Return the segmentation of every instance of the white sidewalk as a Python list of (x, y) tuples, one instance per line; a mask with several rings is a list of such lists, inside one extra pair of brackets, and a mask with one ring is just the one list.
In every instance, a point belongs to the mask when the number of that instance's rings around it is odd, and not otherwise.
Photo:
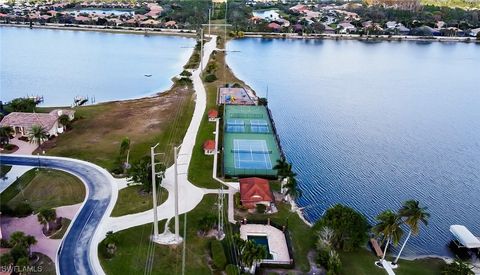
[[(202, 67), (192, 72), (192, 78), (194, 89), (196, 93), (196, 101), (193, 116), (182, 143), (178, 156), (178, 167), (179, 213), (185, 213), (195, 208), (201, 201), (204, 195), (209, 192), (192, 184), (188, 180), (188, 169), (200, 124), (203, 118), (206, 107), (206, 92), (201, 77)], [(118, 231), (152, 222), (153, 222), (153, 209), (147, 211), (115, 218), (111, 217), (105, 222), (104, 233), (111, 231)], [(173, 195), (174, 185), (174, 171), (173, 167), (169, 167), (166, 171), (162, 186), (168, 190), (169, 195), (166, 201), (158, 207), (158, 220), (173, 218), (174, 214), (174, 200)], [(212, 39), (204, 45), (203, 66), (207, 64), (211, 54), (216, 47), (216, 36), (212, 36)]]

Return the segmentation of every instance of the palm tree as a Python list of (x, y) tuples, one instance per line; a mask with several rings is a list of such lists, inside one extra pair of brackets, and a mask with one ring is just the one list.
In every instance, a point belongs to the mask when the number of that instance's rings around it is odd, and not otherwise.
[(386, 210), (378, 215), (376, 218), (378, 222), (373, 228), (373, 232), (378, 236), (382, 236), (383, 241), (387, 240), (385, 247), (383, 255), (382, 260), (384, 260), (386, 255), (387, 250), (390, 243), (392, 241), (394, 245), (398, 244), (403, 234), (403, 230), (401, 228), (402, 221), (399, 215), (390, 210)]
[(129, 167), (129, 162), (130, 144), (130, 139), (127, 137), (125, 137), (122, 141), (120, 147), (120, 154), (122, 157), (125, 153), (127, 154), (126, 159), (126, 163), (125, 167)]
[(284, 188), (286, 189), (285, 195), (289, 195), (292, 199), (296, 199), (302, 196), (302, 190), (299, 189), (298, 186), (297, 182), (295, 178), (296, 177), (288, 177), (286, 182), (283, 187)]
[(68, 129), (71, 123), (70, 124), (70, 119), (68, 115), (64, 114), (63, 113), (60, 117), (59, 115), (58, 121), (64, 128), (65, 126), (65, 130)]
[(428, 219), (430, 215), (427, 211), (427, 207), (419, 207), (419, 201), (413, 200), (405, 201), (402, 207), (399, 211), (399, 215), (405, 219), (405, 224), (407, 224), (410, 229), (406, 239), (403, 244), (393, 264), (397, 263), (402, 252), (407, 242), (412, 234), (416, 236), (419, 232), (420, 223), (423, 223), (426, 227), (428, 224)]
[(14, 133), (14, 129), (12, 127), (8, 126), (3, 126), (1, 127), (0, 128), (0, 143), (3, 144), (9, 144), (10, 138), (10, 136)]
[(45, 208), (40, 210), (37, 217), (39, 222), (45, 226), (46, 226), (46, 231), (48, 232), (50, 228), (49, 227), (50, 222), (55, 220), (56, 218), (56, 213), (55, 209), (51, 209)]
[(29, 132), (29, 138), (31, 143), (33, 143), (38, 144), (41, 148), (41, 144), (48, 138), (46, 130), (40, 125), (32, 125), (32, 126)]
[(282, 180), (286, 177), (286, 170), (288, 166), (288, 162), (283, 158), (282, 159), (278, 159), (276, 165), (272, 168), (275, 170), (277, 170), (278, 177)]

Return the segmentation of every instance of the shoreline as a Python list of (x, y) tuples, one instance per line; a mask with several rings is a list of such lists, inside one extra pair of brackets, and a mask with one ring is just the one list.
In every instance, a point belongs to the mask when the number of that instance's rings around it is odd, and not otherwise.
[(234, 39), (249, 38), (280, 39), (298, 39), (311, 40), (309, 39), (318, 40), (350, 40), (378, 42), (382, 41), (397, 42), (407, 41), (426, 42), (456, 42), (480, 44), (480, 40), (474, 37), (457, 37), (435, 36), (422, 36), (400, 35), (370, 35), (348, 34), (317, 34), (299, 35), (295, 33), (273, 33), (251, 32), (245, 32), (244, 36), (236, 38)]
[[(61, 24), (47, 23), (44, 25), (38, 25), (36, 24), (32, 25), (31, 29), (40, 29), (60, 30), (81, 31), (100, 32), (118, 34), (152, 35), (179, 36), (185, 37), (192, 38), (196, 37), (197, 33), (193, 30), (186, 30), (154, 28), (128, 27), (117, 27), (103, 26), (89, 25), (67, 24)], [(4, 23), (0, 23), (0, 27), (26, 28), (30, 28), (30, 24)]]

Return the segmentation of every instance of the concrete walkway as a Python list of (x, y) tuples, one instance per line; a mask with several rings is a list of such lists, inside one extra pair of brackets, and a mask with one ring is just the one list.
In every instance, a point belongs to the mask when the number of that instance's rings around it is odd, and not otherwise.
[[(13, 232), (21, 231), (28, 235), (36, 237), (37, 243), (31, 247), (31, 252), (38, 252), (47, 255), (52, 261), (56, 260), (57, 251), (61, 243), (62, 239), (51, 239), (45, 236), (42, 231), (42, 225), (38, 221), (37, 215), (32, 215), (22, 218), (1, 217), (1, 227), (3, 238), (8, 239)], [(74, 217), (81, 205), (82, 204), (75, 204), (56, 208), (57, 216), (67, 218), (71, 220)]]
[[(188, 181), (188, 169), (200, 124), (203, 118), (206, 107), (206, 92), (201, 77), (202, 67), (192, 72), (192, 79), (196, 97), (195, 107), (192, 119), (184, 138), (178, 156), (178, 175), (179, 205), (179, 214), (184, 213), (192, 210), (200, 203), (204, 195), (213, 191), (197, 187)], [(142, 225), (153, 221), (153, 209), (144, 212), (118, 217), (111, 217), (105, 221), (104, 232), (111, 231), (115, 232), (136, 226)], [(174, 188), (174, 170), (173, 166), (167, 169), (165, 173), (165, 178), (162, 182), (162, 187), (166, 188), (170, 194), (165, 202), (159, 206), (157, 211), (159, 220), (172, 218), (174, 215), (174, 198), (173, 194)], [(202, 59), (204, 67), (207, 64), (211, 54), (216, 48), (217, 36), (212, 36), (212, 39), (204, 45), (204, 53)]]
[(31, 155), (38, 147), (39, 146), (34, 143), (32, 143), (24, 141), (18, 139), (18, 137), (16, 137), (12, 139), (11, 138), (10, 143), (19, 147), (19, 149), (13, 153), (11, 154), (20, 155)]

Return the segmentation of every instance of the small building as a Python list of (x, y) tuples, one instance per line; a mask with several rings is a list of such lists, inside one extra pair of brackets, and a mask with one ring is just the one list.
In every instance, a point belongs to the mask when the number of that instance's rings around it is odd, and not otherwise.
[(343, 22), (343, 23), (338, 24), (339, 33), (345, 33), (343, 34), (351, 33), (356, 31), (356, 27), (351, 24), (352, 23), (347, 22)]
[(162, 25), (166, 28), (176, 28), (174, 29), (178, 28), (176, 21), (171, 20), (166, 22)]
[(281, 26), (278, 24), (274, 22), (270, 23), (267, 26), (267, 28), (273, 31), (279, 31), (281, 30)]
[(215, 141), (213, 140), (206, 140), (203, 144), (204, 154), (207, 155), (214, 155), (216, 151)]
[(0, 123), (0, 126), (9, 126), (13, 128), (15, 135), (19, 134), (21, 136), (28, 136), (30, 129), (35, 125), (39, 125), (46, 131), (48, 136), (56, 136), (60, 133), (63, 133), (63, 125), (59, 125), (58, 120), (59, 117), (64, 114), (68, 116), (70, 121), (74, 119), (75, 110), (66, 110), (56, 109), (48, 113), (33, 113), (13, 112), (5, 116)]
[(239, 180), (240, 184), (240, 199), (243, 206), (247, 208), (255, 208), (257, 204), (262, 204), (268, 207), (274, 202), (273, 197), (268, 180), (256, 177), (252, 177), (250, 178), (243, 178)]
[(215, 122), (217, 120), (218, 116), (218, 111), (216, 109), (212, 109), (208, 111), (208, 120), (211, 122)]

